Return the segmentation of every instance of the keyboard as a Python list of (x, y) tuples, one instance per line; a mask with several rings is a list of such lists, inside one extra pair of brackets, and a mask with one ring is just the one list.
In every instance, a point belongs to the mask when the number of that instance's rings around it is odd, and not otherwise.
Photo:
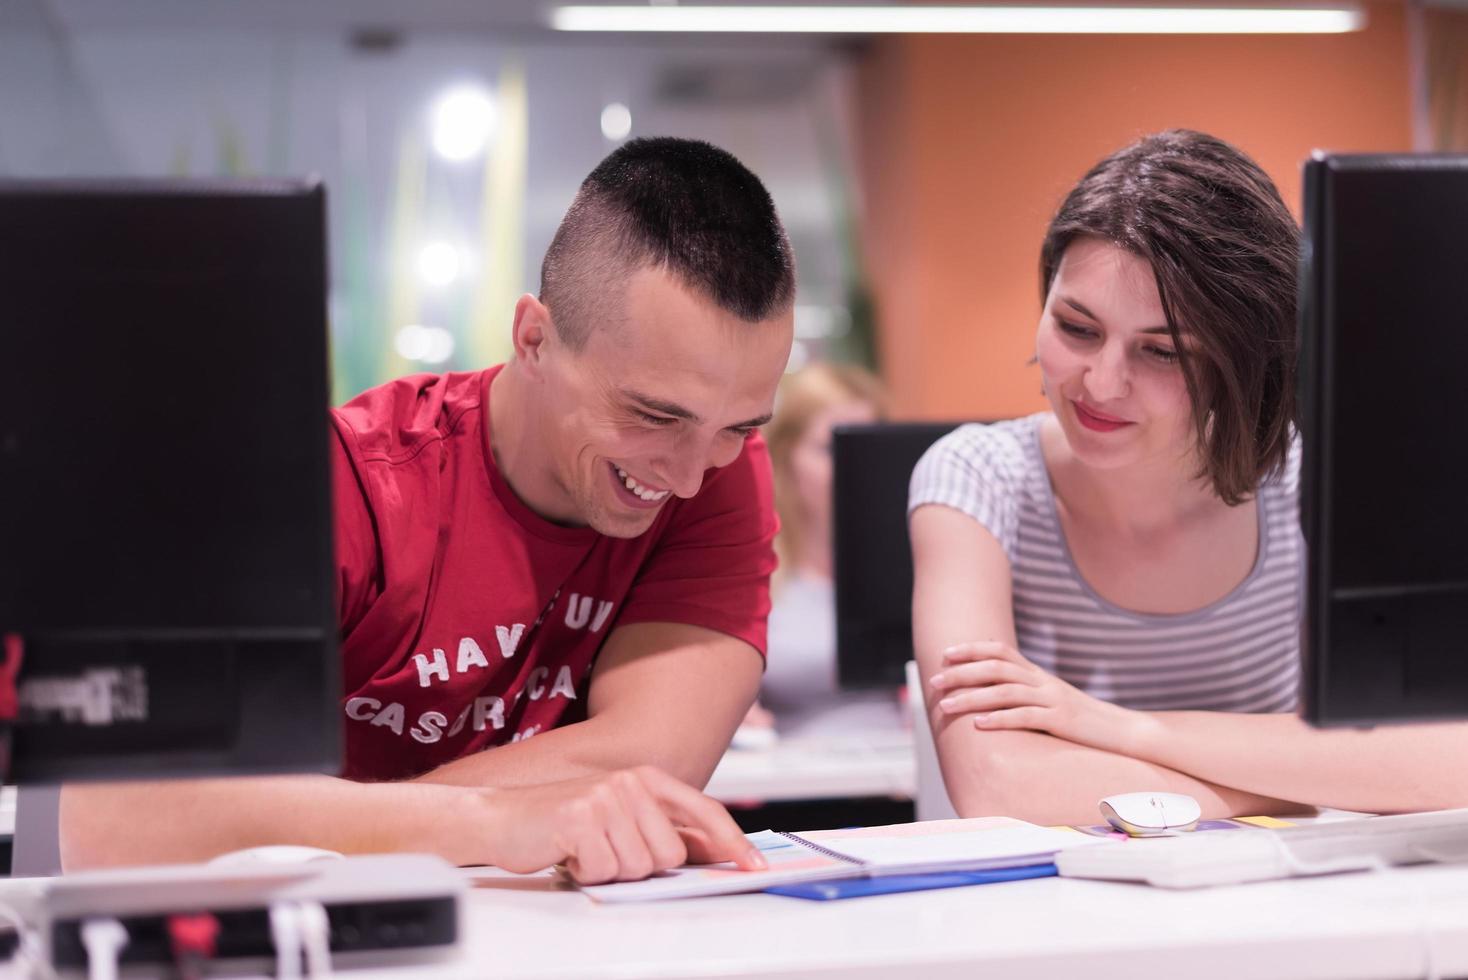
[(1273, 830), (1204, 831), (1163, 838), (1134, 839), (1061, 852), (1055, 860), (1061, 876), (1139, 882), (1167, 888), (1194, 888), (1430, 862), (1468, 862), (1468, 808), (1424, 813), (1351, 819)]

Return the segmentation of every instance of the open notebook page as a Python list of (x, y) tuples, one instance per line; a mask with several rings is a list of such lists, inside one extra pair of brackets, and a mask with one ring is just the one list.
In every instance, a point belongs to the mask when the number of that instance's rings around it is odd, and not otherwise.
[(640, 881), (582, 887), (584, 892), (601, 902), (636, 901), (755, 891), (783, 884), (921, 871), (956, 870), (1021, 866), (1047, 862), (1058, 850), (1105, 842), (1073, 831), (1049, 829), (1004, 817), (935, 821), (854, 830), (813, 832), (797, 835), (764, 831), (747, 837), (763, 854), (771, 867), (759, 872), (738, 871), (732, 864), (681, 867)]

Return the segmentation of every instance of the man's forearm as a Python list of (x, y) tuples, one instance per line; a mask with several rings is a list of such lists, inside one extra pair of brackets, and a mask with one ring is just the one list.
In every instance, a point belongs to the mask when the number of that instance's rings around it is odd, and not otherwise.
[[(1168, 791), (1188, 794), (1199, 800), (1205, 818), (1295, 812), (1302, 808), (1297, 804), (1208, 782), (1158, 764), (1075, 744), (1046, 734), (1020, 731), (988, 732), (952, 731), (944, 767), (952, 803), (961, 816), (1006, 815), (1046, 825), (1098, 823), (1101, 817), (1096, 804), (1106, 796), (1133, 791)], [(960, 734), (969, 742), (961, 755), (951, 749)]]
[(1381, 812), (1468, 807), (1468, 768), (1460, 763), (1468, 753), (1468, 723), (1381, 727), (1370, 730), (1316, 730), (1292, 714), (1258, 715), (1217, 712), (1141, 712), (1126, 744), (1126, 751), (1142, 759), (1263, 795), (1285, 795), (1316, 805), (1371, 812)]
[(465, 796), (451, 788), (398, 783), (361, 784), (323, 776), (301, 776), (138, 783), (68, 785), (62, 789), (59, 828), (63, 866), (68, 870), (113, 866), (201, 861), (223, 852), (264, 844), (287, 843), (315, 846), (350, 853), (372, 853), (405, 850), (435, 852), (453, 860), (460, 857), (445, 850), (455, 837), (449, 830), (457, 823), (468, 825)]
[(455, 760), (419, 778), (427, 782), (508, 788), (534, 786), (649, 764), (695, 788), (703, 788), (729, 743), (730, 738), (758, 692), (763, 662), (758, 652), (741, 640), (708, 629), (674, 623), (637, 623), (616, 628), (602, 651), (587, 694), (588, 719)]
[(705, 732), (697, 740), (659, 732), (651, 725), (635, 725), (602, 715), (452, 761), (421, 776), (418, 781), (453, 785), (510, 788), (539, 785), (641, 765), (654, 765), (695, 788), (703, 788), (719, 755), (704, 749)]
[(458, 863), (495, 863), (494, 844), (482, 813), (466, 814), (465, 786), (494, 791), (536, 786), (645, 765), (655, 766), (697, 789), (705, 784), (728, 738), (717, 724), (679, 736), (676, 722), (660, 719), (636, 723), (611, 711), (591, 719), (462, 758), (406, 783), (355, 783), (339, 779), (313, 776), (68, 786), (63, 791), (61, 820), (63, 865), (70, 868), (204, 860), (222, 852), (271, 843), (308, 844), (352, 854), (404, 850), (435, 852)]

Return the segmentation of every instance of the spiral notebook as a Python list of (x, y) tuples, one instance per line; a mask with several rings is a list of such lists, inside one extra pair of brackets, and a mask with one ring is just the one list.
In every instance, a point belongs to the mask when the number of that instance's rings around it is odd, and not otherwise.
[(639, 881), (581, 887), (588, 895), (601, 902), (630, 902), (758, 891), (775, 886), (815, 881), (1025, 867), (1049, 863), (1058, 851), (1106, 842), (1068, 829), (1047, 828), (1006, 817), (982, 817), (842, 830), (793, 833), (766, 831), (746, 836), (770, 864), (766, 871), (742, 872), (730, 864), (682, 867)]

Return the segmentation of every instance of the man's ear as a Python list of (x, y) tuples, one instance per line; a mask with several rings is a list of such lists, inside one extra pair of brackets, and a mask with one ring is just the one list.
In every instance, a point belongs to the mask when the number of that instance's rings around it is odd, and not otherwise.
[(512, 331), (512, 339), (515, 358), (529, 375), (538, 376), (542, 370), (547, 345), (554, 344), (553, 329), (549, 309), (532, 294), (521, 295), (516, 305)]

